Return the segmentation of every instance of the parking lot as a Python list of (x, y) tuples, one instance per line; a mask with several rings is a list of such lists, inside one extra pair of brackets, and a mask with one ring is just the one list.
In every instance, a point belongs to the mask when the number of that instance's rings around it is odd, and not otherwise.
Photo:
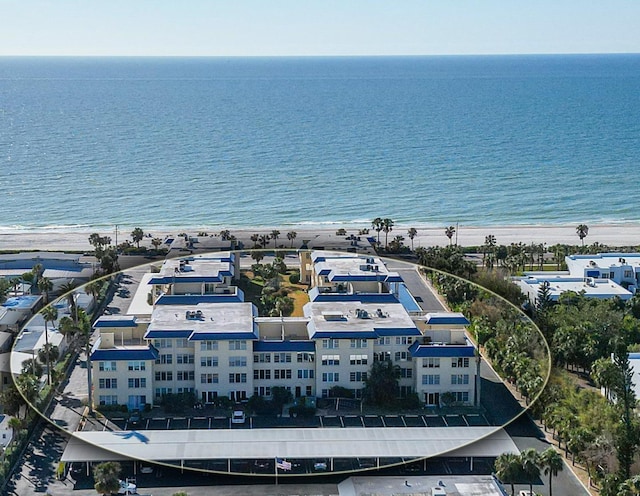
[[(114, 418), (110, 420), (115, 427), (122, 430), (179, 430), (202, 429), (232, 429), (309, 427), (326, 428), (389, 428), (393, 427), (404, 428), (457, 427), (490, 426), (489, 420), (481, 412), (471, 414), (455, 414), (439, 415), (433, 414), (411, 415), (325, 415), (306, 418), (267, 416), (248, 417), (243, 424), (232, 423), (230, 418), (226, 416), (163, 417), (144, 417), (133, 423), (125, 417)], [(105, 424), (105, 430), (110, 428)]]

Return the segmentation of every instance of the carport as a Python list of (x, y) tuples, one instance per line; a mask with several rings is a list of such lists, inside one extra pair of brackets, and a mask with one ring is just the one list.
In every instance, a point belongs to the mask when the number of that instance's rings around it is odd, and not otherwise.
[(380, 468), (380, 458), (418, 459), (444, 455), (448, 457), (463, 457), (469, 459), (472, 471), (474, 457), (496, 457), (503, 453), (518, 453), (518, 448), (503, 429), (483, 426), (460, 428), (357, 428), (323, 429), (295, 428), (239, 430), (225, 429), (212, 430), (140, 431), (97, 431), (76, 432), (70, 438), (62, 457), (63, 462), (97, 462), (135, 459), (153, 462), (170, 463), (187, 469), (185, 462), (225, 459), (230, 473), (231, 460), (282, 459), (286, 460), (305, 459), (326, 459), (330, 461), (329, 471), (333, 471), (333, 459), (338, 458), (370, 458), (376, 461), (376, 468)]

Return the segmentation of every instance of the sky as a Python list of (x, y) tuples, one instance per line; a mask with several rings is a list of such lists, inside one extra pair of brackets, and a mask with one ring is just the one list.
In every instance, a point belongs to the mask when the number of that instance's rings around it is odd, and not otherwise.
[(0, 0), (0, 56), (43, 55), (88, 56), (278, 56), (371, 55), (425, 55), (567, 53), (640, 53), (640, 0), (289, 0)]

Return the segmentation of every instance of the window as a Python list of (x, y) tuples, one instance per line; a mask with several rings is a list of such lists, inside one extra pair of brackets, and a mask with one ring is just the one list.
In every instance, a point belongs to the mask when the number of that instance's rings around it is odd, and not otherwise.
[(201, 374), (201, 383), (204, 384), (210, 384), (214, 383), (218, 384), (219, 380), (218, 374), (214, 374), (208, 373), (210, 374)]
[(246, 383), (247, 381), (247, 374), (245, 373), (232, 373), (230, 374), (229, 375), (229, 383)]
[(469, 375), (467, 374), (453, 374), (451, 377), (451, 384), (454, 385), (464, 385), (469, 384)]
[(322, 381), (325, 382), (338, 382), (339, 380), (339, 373), (335, 372), (329, 372), (327, 373), (323, 373), (322, 376)]
[(129, 361), (128, 364), (128, 370), (131, 371), (143, 371), (146, 369), (146, 365), (144, 361)]
[(229, 350), (232, 351), (246, 350), (247, 348), (247, 344), (246, 340), (237, 340), (233, 341), (229, 341)]
[(216, 341), (202, 341), (200, 344), (200, 350), (203, 351), (214, 351), (218, 350), (218, 342)]
[(306, 396), (312, 396), (312, 386), (307, 386), (306, 389)]
[(179, 338), (178, 340), (177, 338), (175, 342), (176, 346), (174, 347), (179, 348), (187, 348), (191, 347), (191, 343), (185, 338)]
[(102, 389), (117, 389), (117, 379), (113, 378), (112, 379), (108, 378), (100, 378), (99, 381), (99, 388)]
[(194, 355), (192, 354), (180, 354), (176, 356), (176, 360), (178, 364), (194, 364)]
[(277, 363), (290, 363), (291, 361), (291, 353), (274, 353), (274, 362)]
[(322, 355), (321, 365), (340, 365), (340, 356), (338, 355)]
[(267, 386), (261, 386), (259, 387), (254, 387), (254, 394), (260, 396), (271, 396), (271, 388)]
[(146, 388), (146, 378), (129, 378), (128, 381), (128, 387), (131, 388)]
[(159, 371), (155, 372), (155, 380), (158, 381), (172, 381), (173, 379), (173, 373), (172, 371), (164, 372), (157, 372)]
[(469, 401), (469, 392), (465, 391), (463, 392), (454, 392), (456, 402), (464, 403), (468, 403)]
[(323, 339), (322, 342), (322, 347), (326, 349), (335, 349), (339, 348), (339, 340), (337, 339)]
[(218, 365), (218, 357), (216, 356), (202, 356), (200, 366), (203, 367), (217, 367)]
[(452, 358), (452, 362), (451, 366), (454, 368), (458, 368), (469, 367), (469, 359), (468, 357), (462, 358), (464, 357), (459, 357), (457, 358)]
[(309, 362), (314, 362), (315, 358), (315, 356), (313, 353), (299, 352), (297, 354), (297, 361), (298, 363)]
[(239, 367), (246, 366), (247, 364), (247, 358), (243, 356), (238, 356), (234, 357), (229, 357), (229, 367)]
[(254, 380), (270, 380), (271, 378), (271, 370), (268, 370), (258, 369), (253, 371), (254, 376)]
[(439, 368), (440, 366), (440, 358), (438, 357), (430, 357), (428, 358), (423, 358), (422, 365), (423, 367), (430, 368)]
[(395, 361), (411, 361), (411, 356), (409, 352), (396, 352), (395, 355)]
[(194, 381), (195, 379), (195, 375), (194, 371), (177, 371), (177, 380), (180, 381)]
[(99, 364), (99, 370), (102, 371), (116, 371), (116, 362), (114, 361), (110, 361), (106, 362), (100, 361)]
[(298, 378), (301, 379), (313, 379), (314, 377), (314, 370), (312, 369), (302, 369), (298, 370)]
[(274, 379), (291, 379), (292, 377), (292, 370), (290, 369), (277, 369), (275, 370), (274, 371)]
[(155, 391), (155, 395), (157, 398), (161, 398), (163, 396), (168, 394), (172, 394), (172, 388), (167, 388), (163, 387), (161, 388), (156, 388)]
[(367, 346), (367, 340), (365, 339), (351, 339), (350, 342), (350, 347), (353, 348), (366, 348)]
[(401, 368), (400, 371), (400, 377), (403, 378), (409, 378), (409, 379), (413, 377), (413, 369), (409, 368)]
[(412, 337), (403, 336), (399, 336), (397, 337), (396, 338), (396, 345), (408, 345), (412, 343)]
[(377, 344), (380, 345), (390, 345), (390, 337), (386, 336), (388, 337), (379, 337)]
[(154, 347), (158, 349), (167, 348), (172, 348), (172, 339), (166, 339), (162, 338), (164, 339), (155, 339), (154, 342)]
[(422, 384), (425, 385), (439, 385), (440, 383), (440, 375), (434, 374), (425, 374), (427, 375), (422, 375)]
[(633, 278), (633, 270), (625, 270), (624, 273), (624, 278), (629, 279), (629, 278)]
[(114, 405), (118, 404), (118, 396), (116, 395), (100, 395), (99, 398), (99, 404), (102, 405)]
[(156, 361), (156, 364), (172, 364), (173, 362), (173, 355), (171, 354), (161, 354)]
[(362, 382), (367, 380), (367, 372), (350, 372), (350, 382)]
[(350, 365), (367, 365), (368, 361), (368, 356), (366, 355), (350, 355)]
[(374, 353), (373, 358), (374, 358), (374, 362), (381, 361), (391, 361), (391, 352), (381, 352), (377, 353)]
[(253, 359), (254, 363), (270, 363), (271, 361), (271, 354), (269, 353), (256, 353), (253, 355)]

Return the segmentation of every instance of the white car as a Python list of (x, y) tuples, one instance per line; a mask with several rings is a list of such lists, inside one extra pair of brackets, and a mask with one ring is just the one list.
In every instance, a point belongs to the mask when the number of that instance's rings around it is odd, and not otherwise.
[(240, 410), (235, 410), (232, 415), (231, 422), (234, 424), (244, 424), (246, 420), (246, 417), (244, 411)]
[(127, 481), (119, 480), (120, 486), (119, 491), (118, 489), (118, 494), (125, 494), (123, 495), (132, 494), (137, 494), (137, 488), (136, 484)]

